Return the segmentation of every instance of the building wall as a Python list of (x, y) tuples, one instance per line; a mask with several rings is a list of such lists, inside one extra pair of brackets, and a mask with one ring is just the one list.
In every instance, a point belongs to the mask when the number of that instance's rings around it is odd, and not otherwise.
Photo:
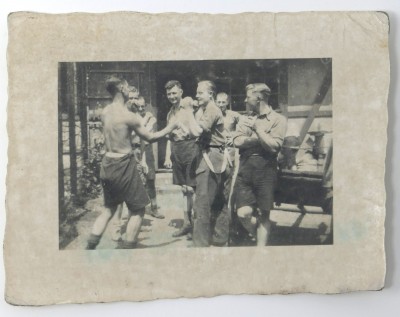
[[(331, 67), (331, 63), (323, 59), (305, 59), (301, 60), (289, 60), (287, 69), (288, 75), (288, 100), (287, 104), (290, 106), (305, 105), (312, 105), (318, 93), (328, 67)], [(332, 94), (329, 90), (322, 102), (323, 105), (332, 105)]]
[[(89, 125), (89, 146), (93, 146), (97, 142), (103, 140), (100, 118), (101, 110), (113, 100), (105, 87), (105, 82), (108, 76), (112, 74), (116, 74), (121, 76), (127, 80), (129, 84), (135, 86), (146, 101), (148, 110), (157, 118), (157, 107), (152, 105), (155, 103), (155, 78), (152, 64), (147, 62), (106, 62), (102, 63), (84, 63), (86, 76), (87, 88), (84, 98), (84, 103), (88, 107)], [(156, 157), (158, 149), (157, 144), (154, 144), (153, 147)], [(158, 166), (158, 162), (156, 162), (156, 169)]]
[[(149, 110), (154, 114), (158, 121), (158, 130), (166, 126), (166, 118), (170, 105), (166, 97), (164, 86), (168, 80), (175, 79), (182, 83), (185, 96), (195, 97), (197, 84), (199, 80), (210, 79), (216, 83), (217, 91), (225, 91), (232, 96), (232, 110), (245, 111), (245, 85), (254, 82), (266, 82), (272, 89), (271, 104), (289, 118), (290, 132), (298, 129), (304, 123), (312, 104), (315, 100), (328, 69), (331, 65), (331, 60), (315, 59), (259, 60), (202, 61), (118, 62), (90, 63), (79, 63), (84, 71), (86, 84), (84, 93), (81, 97), (82, 106), (87, 107), (89, 120), (89, 146), (93, 146), (95, 140), (102, 138), (101, 127), (98, 127), (101, 109), (111, 101), (111, 97), (105, 89), (105, 80), (108, 75), (115, 73), (124, 76), (130, 84), (137, 87), (150, 105)], [(323, 99), (320, 113), (310, 128), (315, 129), (319, 127), (324, 130), (331, 131), (331, 120), (326, 118), (332, 118), (332, 102), (331, 92), (330, 88)], [(165, 140), (161, 140), (154, 145), (157, 165), (161, 168), (165, 157)]]

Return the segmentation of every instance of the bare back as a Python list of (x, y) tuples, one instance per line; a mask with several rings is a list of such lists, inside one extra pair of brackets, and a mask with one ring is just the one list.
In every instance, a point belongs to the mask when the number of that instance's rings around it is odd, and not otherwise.
[(132, 148), (131, 145), (131, 134), (136, 124), (139, 124), (140, 119), (137, 114), (135, 114), (126, 109), (126, 107), (117, 103), (113, 103), (104, 108), (102, 115), (103, 130), (105, 141), (106, 148), (108, 152), (120, 153), (124, 154), (130, 152)]

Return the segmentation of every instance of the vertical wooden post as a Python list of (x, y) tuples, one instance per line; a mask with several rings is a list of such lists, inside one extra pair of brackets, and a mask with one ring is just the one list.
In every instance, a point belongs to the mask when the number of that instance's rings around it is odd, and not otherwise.
[(62, 64), (60, 62), (58, 65), (58, 182), (59, 204), (59, 221), (61, 222), (65, 216), (63, 208), (64, 206), (64, 175), (63, 152), (63, 137), (62, 139), (63, 128), (62, 115), (63, 103), (65, 95), (65, 87), (66, 83), (62, 81), (66, 78), (64, 75), (65, 70)]
[(78, 97), (79, 115), (80, 119), (81, 131), (81, 148), (83, 160), (86, 162), (88, 158), (88, 128), (88, 105), (86, 93), (86, 67), (83, 63), (78, 63), (77, 68), (78, 66), (78, 79), (77, 86), (79, 92)]
[[(280, 106), (282, 113), (285, 117), (288, 117), (289, 113), (288, 106), (289, 106), (288, 101), (288, 69), (287, 62), (284, 60), (279, 63), (279, 69), (278, 73), (279, 75), (278, 96), (278, 102)], [(282, 95), (283, 95), (287, 96), (282, 101)], [(283, 85), (285, 89), (283, 92), (283, 87), (282, 88)]]
[[(159, 128), (158, 117), (158, 109), (159, 105), (156, 102), (156, 96), (155, 98), (156, 90), (156, 79), (154, 63), (152, 62), (148, 62), (146, 68), (147, 66), (148, 72), (148, 78), (147, 78), (149, 85), (149, 102), (152, 106), (152, 112), (156, 119), (157, 119), (156, 130), (160, 129)], [(153, 151), (155, 160), (155, 170), (157, 171), (159, 168), (159, 159), (158, 142), (154, 142), (151, 146), (153, 147)]]
[(77, 156), (76, 141), (75, 118), (75, 109), (77, 100), (76, 95), (77, 92), (75, 88), (77, 79), (76, 70), (76, 63), (69, 63), (67, 69), (68, 91), (69, 98), (68, 99), (68, 111), (69, 133), (69, 142), (70, 164), (70, 174), (71, 194), (74, 199), (77, 194)]

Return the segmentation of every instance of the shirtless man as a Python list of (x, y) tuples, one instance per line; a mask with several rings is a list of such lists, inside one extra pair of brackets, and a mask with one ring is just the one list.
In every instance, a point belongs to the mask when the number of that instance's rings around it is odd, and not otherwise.
[(237, 154), (233, 146), (232, 137), (241, 116), (239, 113), (228, 109), (230, 102), (230, 98), (228, 94), (224, 92), (219, 92), (216, 97), (216, 104), (220, 109), (222, 113), (223, 117), (224, 125), (224, 135), (228, 149), (230, 157), (231, 163), (235, 163), (235, 154)]
[(139, 115), (131, 112), (126, 105), (129, 93), (128, 84), (125, 80), (113, 75), (106, 80), (106, 88), (113, 98), (112, 103), (104, 108), (101, 117), (106, 149), (107, 151), (103, 159), (101, 166), (101, 176), (104, 194), (104, 202), (105, 208), (102, 214), (96, 220), (93, 226), (91, 234), (88, 240), (86, 249), (91, 250), (95, 249), (99, 242), (108, 224), (119, 204), (123, 202), (127, 204), (129, 211), (129, 218), (127, 226), (126, 239), (121, 245), (122, 248), (134, 248), (136, 244), (136, 240), (140, 230), (144, 214), (145, 208), (149, 201), (145, 188), (140, 178), (136, 165), (136, 160), (132, 152), (131, 141), (131, 135), (132, 131), (148, 142), (154, 142), (171, 132), (180, 125), (175, 121), (171, 121), (169, 125), (164, 129), (155, 133), (151, 133), (145, 128)]
[(227, 135), (225, 137), (230, 139), (231, 142), (232, 137), (231, 133), (235, 131), (236, 130), (236, 126), (240, 119), (240, 114), (236, 112), (229, 109), (228, 108), (228, 107), (230, 103), (230, 98), (228, 94), (224, 92), (221, 92), (217, 94), (216, 99), (216, 104), (220, 109), (223, 115), (224, 123), (224, 131)]
[[(122, 238), (122, 235), (126, 230), (129, 214), (126, 204), (122, 203), (118, 207), (112, 218), (111, 222), (112, 230), (112, 240), (119, 242)], [(144, 162), (142, 159), (142, 152), (144, 148), (144, 144), (133, 130), (131, 137), (132, 150), (136, 158), (137, 164), (137, 168), (143, 183), (146, 184), (146, 179), (144, 173), (146, 169)], [(125, 105), (129, 111), (136, 113), (138, 112), (137, 108), (137, 104), (140, 97), (137, 88), (133, 86), (128, 86), (128, 97)]]

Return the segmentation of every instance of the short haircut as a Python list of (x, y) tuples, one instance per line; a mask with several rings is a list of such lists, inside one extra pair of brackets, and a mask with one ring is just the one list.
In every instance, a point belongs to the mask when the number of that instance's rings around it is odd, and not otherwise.
[(128, 91), (131, 92), (135, 93), (139, 93), (138, 89), (134, 86), (130, 85), (128, 88)]
[(271, 89), (264, 83), (253, 83), (255, 84), (250, 84), (246, 86), (246, 91), (251, 90), (256, 93), (258, 93), (262, 100), (266, 101), (267, 103), (271, 94)]
[(120, 85), (122, 83), (126, 83), (126, 80), (120, 76), (119, 76), (115, 74), (111, 74), (106, 80), (106, 90), (114, 97), (117, 92), (119, 91), (118, 89), (118, 85)]
[(225, 97), (227, 100), (228, 104), (230, 104), (230, 96), (225, 92), (219, 92), (216, 97), (221, 96)]
[(172, 80), (168, 81), (165, 85), (165, 89), (167, 90), (171, 89), (176, 86), (180, 89), (182, 89), (182, 86), (180, 82), (176, 80)]
[(215, 98), (216, 94), (216, 87), (214, 83), (215, 82), (213, 82), (209, 80), (203, 80), (205, 81), (201, 81), (197, 84), (199, 85), (202, 84), (206, 85), (209, 91), (210, 92), (212, 93), (212, 97)]

